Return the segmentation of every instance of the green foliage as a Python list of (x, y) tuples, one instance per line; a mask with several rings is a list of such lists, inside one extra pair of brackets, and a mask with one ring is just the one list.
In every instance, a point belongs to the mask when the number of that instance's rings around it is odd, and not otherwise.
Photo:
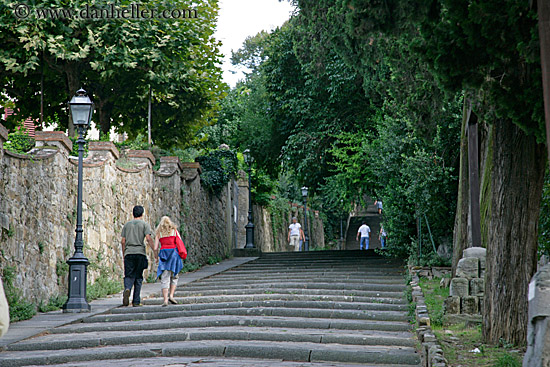
[(24, 299), (22, 295), (21, 289), (17, 288), (14, 284), (16, 271), (15, 267), (10, 267), (8, 266), (3, 269), (2, 275), (5, 293), (9, 305), (10, 321), (13, 322), (30, 319), (36, 314), (36, 306), (32, 303)]
[(209, 256), (207, 260), (207, 264), (212, 265), (216, 264), (222, 261), (224, 259), (220, 256)]
[(545, 176), (543, 190), (540, 212), (539, 234), (538, 239), (539, 246), (538, 251), (539, 257), (545, 254), (550, 257), (550, 174), (547, 168)]
[(201, 183), (211, 192), (218, 195), (234, 174), (236, 174), (238, 167), (238, 162), (236, 154), (232, 150), (226, 149), (217, 149), (196, 158), (196, 161), (199, 162), (202, 168)]
[(67, 299), (67, 295), (59, 295), (55, 296), (51, 296), (47, 303), (42, 302), (41, 300), (38, 306), (38, 311), (41, 312), (46, 312), (55, 311), (61, 309), (64, 304), (66, 303)]
[(108, 295), (115, 294), (119, 292), (123, 289), (123, 286), (118, 279), (112, 279), (109, 275), (108, 277), (103, 271), (100, 276), (97, 278), (93, 284), (87, 283), (87, 292), (86, 297), (88, 301), (106, 297)]
[(66, 276), (67, 275), (69, 270), (69, 266), (66, 261), (59, 259), (58, 259), (56, 263), (56, 275), (61, 278)]
[[(218, 10), (218, 2), (214, 0), (176, 0), (167, 4), (159, 0), (151, 0), (146, 5), (151, 9), (175, 8), (196, 10), (200, 17), (193, 19), (161, 21), (154, 19), (136, 21), (132, 19), (96, 19), (92, 22), (85, 19), (60, 19), (38, 20), (32, 15), (25, 19), (16, 19), (9, 2), (3, 2), (0, 11), (0, 42), (3, 46), (0, 52), (0, 82), (6, 95), (16, 100), (21, 115), (37, 118), (40, 94), (44, 97), (44, 112), (46, 116), (60, 115), (67, 116), (64, 105), (68, 98), (83, 84), (96, 104), (98, 125), (103, 135), (109, 132), (112, 124), (121, 132), (127, 132), (131, 137), (146, 129), (149, 89), (152, 89), (152, 133), (156, 143), (165, 148), (175, 145), (186, 146), (196, 131), (208, 123), (219, 99), (223, 94), (221, 77), (219, 43), (213, 36)], [(83, 6), (106, 7), (109, 2), (97, 1), (70, 4), (59, 0), (44, 0), (39, 4), (29, 3), (31, 15), (36, 7), (44, 8), (81, 10)], [(68, 118), (62, 118), (59, 129), (69, 128), (70, 136), (74, 135), (74, 129)], [(129, 7), (129, 1), (115, 4), (120, 8)], [(43, 78), (44, 93), (38, 93)]]
[[(79, 146), (76, 142), (78, 138), (77, 137), (69, 136), (70, 141), (71, 139), (72, 145), (72, 150), (70, 154), (71, 156), (78, 157), (79, 155)], [(89, 142), (87, 139), (86, 142), (83, 147), (84, 149), (83, 154), (83, 158), (84, 158), (88, 157), (89, 149)]]
[(19, 121), (16, 125), (14, 131), (8, 134), (8, 140), (3, 144), (3, 148), (10, 151), (21, 154), (25, 154), (34, 147), (35, 141), (33, 137), (29, 136), (28, 129), (24, 126), (23, 121)]
[(444, 301), (449, 295), (449, 288), (441, 288), (440, 285), (441, 278), (436, 278), (430, 279), (421, 278), (419, 284), (424, 291), (425, 301), (428, 308), (429, 313), (432, 326), (443, 326), (444, 306)]
[(522, 366), (522, 362), (521, 357), (516, 354), (511, 354), (513, 353), (505, 352), (507, 353), (503, 353), (499, 356), (497, 358), (493, 366), (496, 367), (520, 367)]
[(252, 172), (251, 182), (252, 190), (251, 189), (252, 200), (259, 205), (266, 206), (270, 205), (272, 196), (274, 194), (276, 186), (276, 182), (273, 181), (270, 176), (260, 169), (253, 169)]
[(201, 265), (199, 264), (192, 263), (188, 262), (184, 262), (182, 270), (179, 272), (182, 273), (193, 272), (201, 268)]

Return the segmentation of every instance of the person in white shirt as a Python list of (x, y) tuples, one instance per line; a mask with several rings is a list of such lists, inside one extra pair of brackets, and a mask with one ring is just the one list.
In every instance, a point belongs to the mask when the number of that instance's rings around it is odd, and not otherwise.
[[(369, 247), (369, 234), (371, 231), (370, 227), (367, 225), (365, 221), (363, 221), (357, 233), (356, 240), (361, 242), (360, 243), (360, 250), (363, 250), (363, 246), (365, 245), (365, 249), (366, 251)], [(359, 241), (359, 236), (360, 236), (360, 240)]]
[(300, 224), (300, 223), (297, 222), (297, 218), (293, 216), (292, 220), (292, 224), (290, 224), (289, 228), (288, 237), (288, 241), (291, 246), (294, 246), (295, 251), (300, 251), (300, 239), (305, 242), (305, 236)]

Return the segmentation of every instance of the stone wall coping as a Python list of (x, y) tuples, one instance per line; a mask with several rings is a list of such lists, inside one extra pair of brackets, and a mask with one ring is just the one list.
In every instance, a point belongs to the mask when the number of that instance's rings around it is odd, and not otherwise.
[(89, 151), (106, 151), (111, 152), (111, 153), (115, 159), (119, 159), (120, 155), (120, 153), (116, 146), (115, 146), (113, 142), (99, 142), (91, 141), (93, 142), (89, 142)]
[(148, 150), (129, 150), (127, 153), (127, 157), (130, 158), (144, 158), (149, 159), (149, 160), (153, 166), (156, 162), (156, 159), (152, 153)]
[(4, 150), (5, 155), (15, 158), (22, 159), (31, 160), (35, 161), (36, 160), (42, 160), (47, 159), (52, 157), (59, 152), (58, 151), (58, 150), (53, 151), (46, 154), (41, 155), (29, 154), (22, 154), (14, 152), (8, 150)]
[(35, 136), (35, 141), (55, 141), (60, 142), (62, 146), (66, 148), (68, 152), (71, 152), (73, 148), (73, 143), (64, 132), (60, 131), (36, 131)]
[(0, 138), (1, 138), (5, 141), (9, 140), (8, 139), (8, 131), (1, 123), (0, 125)]
[(202, 174), (202, 168), (198, 162), (182, 162), (182, 168), (185, 169), (197, 169), (200, 175), (201, 172)]
[[(93, 161), (89, 160), (89, 157), (83, 159), (83, 167), (88, 168), (100, 167), (105, 165), (106, 164), (106, 160), (100, 161)], [(78, 166), (78, 157), (70, 156), (69, 161), (72, 165), (77, 166)]]
[(160, 157), (160, 163), (171, 163), (176, 164), (181, 171), (183, 168), (182, 162), (180, 161), (179, 157), (175, 156), (162, 156), (164, 157)]
[(116, 165), (116, 168), (121, 171), (127, 173), (138, 173), (146, 169), (147, 168), (146, 166), (139, 168), (123, 168)]

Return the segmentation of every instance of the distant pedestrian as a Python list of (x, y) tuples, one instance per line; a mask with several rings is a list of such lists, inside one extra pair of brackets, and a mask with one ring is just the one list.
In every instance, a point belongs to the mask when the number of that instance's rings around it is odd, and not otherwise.
[(379, 239), (381, 243), (381, 247), (384, 248), (385, 248), (386, 244), (387, 233), (386, 232), (382, 224), (380, 230), (379, 235)]
[(381, 199), (377, 199), (379, 200), (375, 200), (374, 205), (377, 207), (378, 213), (380, 216), (382, 213), (383, 206), (382, 201)]
[(297, 218), (293, 216), (292, 221), (292, 222), (289, 226), (289, 230), (287, 238), (290, 245), (294, 247), (294, 251), (300, 251), (300, 241), (305, 241), (305, 236), (300, 224), (300, 223), (297, 222)]
[[(169, 302), (173, 304), (178, 304), (174, 298), (174, 294), (178, 283), (178, 275), (183, 267), (182, 261), (176, 247), (176, 236), (180, 237), (176, 226), (168, 216), (163, 216), (155, 231), (155, 238), (154, 249), (159, 261), (157, 272), (157, 277), (161, 278), (161, 285), (164, 301), (162, 306), (167, 306)], [(159, 249), (160, 242), (160, 251)]]
[(371, 231), (370, 227), (367, 225), (365, 221), (363, 221), (361, 226), (359, 227), (356, 238), (357, 241), (360, 241), (360, 250), (364, 250), (363, 249), (364, 246), (367, 251), (369, 247), (369, 234)]
[(143, 280), (143, 272), (148, 266), (148, 262), (146, 254), (146, 247), (144, 243), (144, 238), (152, 249), (154, 246), (154, 242), (151, 236), (152, 232), (150, 225), (143, 220), (144, 214), (144, 208), (138, 205), (133, 207), (133, 215), (134, 219), (126, 223), (122, 230), (122, 237), (121, 242), (124, 259), (124, 282), (123, 305), (128, 307), (130, 293), (133, 287), (133, 307), (141, 306), (140, 293)]

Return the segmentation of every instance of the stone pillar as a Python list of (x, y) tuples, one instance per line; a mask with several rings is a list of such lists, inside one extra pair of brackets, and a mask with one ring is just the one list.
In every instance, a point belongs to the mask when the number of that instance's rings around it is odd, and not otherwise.
[[(6, 128), (1, 124), (0, 125), (0, 150), (3, 150), (3, 144), (8, 138), (8, 132)], [(1, 152), (2, 154), (4, 153), (2, 152)], [(1, 154), (0, 156), (1, 158)]]
[(148, 150), (129, 150), (127, 154), (127, 157), (132, 161), (140, 165), (146, 164), (147, 165), (152, 169), (156, 162), (156, 159), (152, 153)]
[(35, 137), (36, 147), (45, 146), (54, 146), (58, 148), (60, 152), (65, 156), (69, 156), (73, 148), (72, 142), (67, 136), (64, 132), (58, 131), (37, 131)]
[(92, 156), (97, 159), (104, 160), (111, 158), (115, 159), (119, 159), (120, 155), (119, 151), (115, 145), (111, 142), (95, 142), (91, 141), (88, 148), (89, 152), (93, 152)]
[(529, 321), (528, 326), (527, 340), (528, 346), (523, 362), (523, 367), (546, 367), (550, 366), (550, 265), (546, 265), (539, 271), (534, 276), (529, 286), (528, 297), (529, 302), (528, 317)]
[(472, 247), (463, 250), (463, 258), (459, 260), (456, 269), (456, 276), (450, 280), (450, 295), (445, 301), (445, 314), (459, 314), (480, 315), (484, 299), (486, 259), (486, 249), (479, 247)]
[(237, 181), (238, 188), (237, 211), (237, 248), (244, 248), (246, 241), (246, 232), (245, 227), (248, 221), (247, 217), (248, 215), (248, 203), (249, 193), (248, 182), (245, 175), (238, 175), (240, 176)]

